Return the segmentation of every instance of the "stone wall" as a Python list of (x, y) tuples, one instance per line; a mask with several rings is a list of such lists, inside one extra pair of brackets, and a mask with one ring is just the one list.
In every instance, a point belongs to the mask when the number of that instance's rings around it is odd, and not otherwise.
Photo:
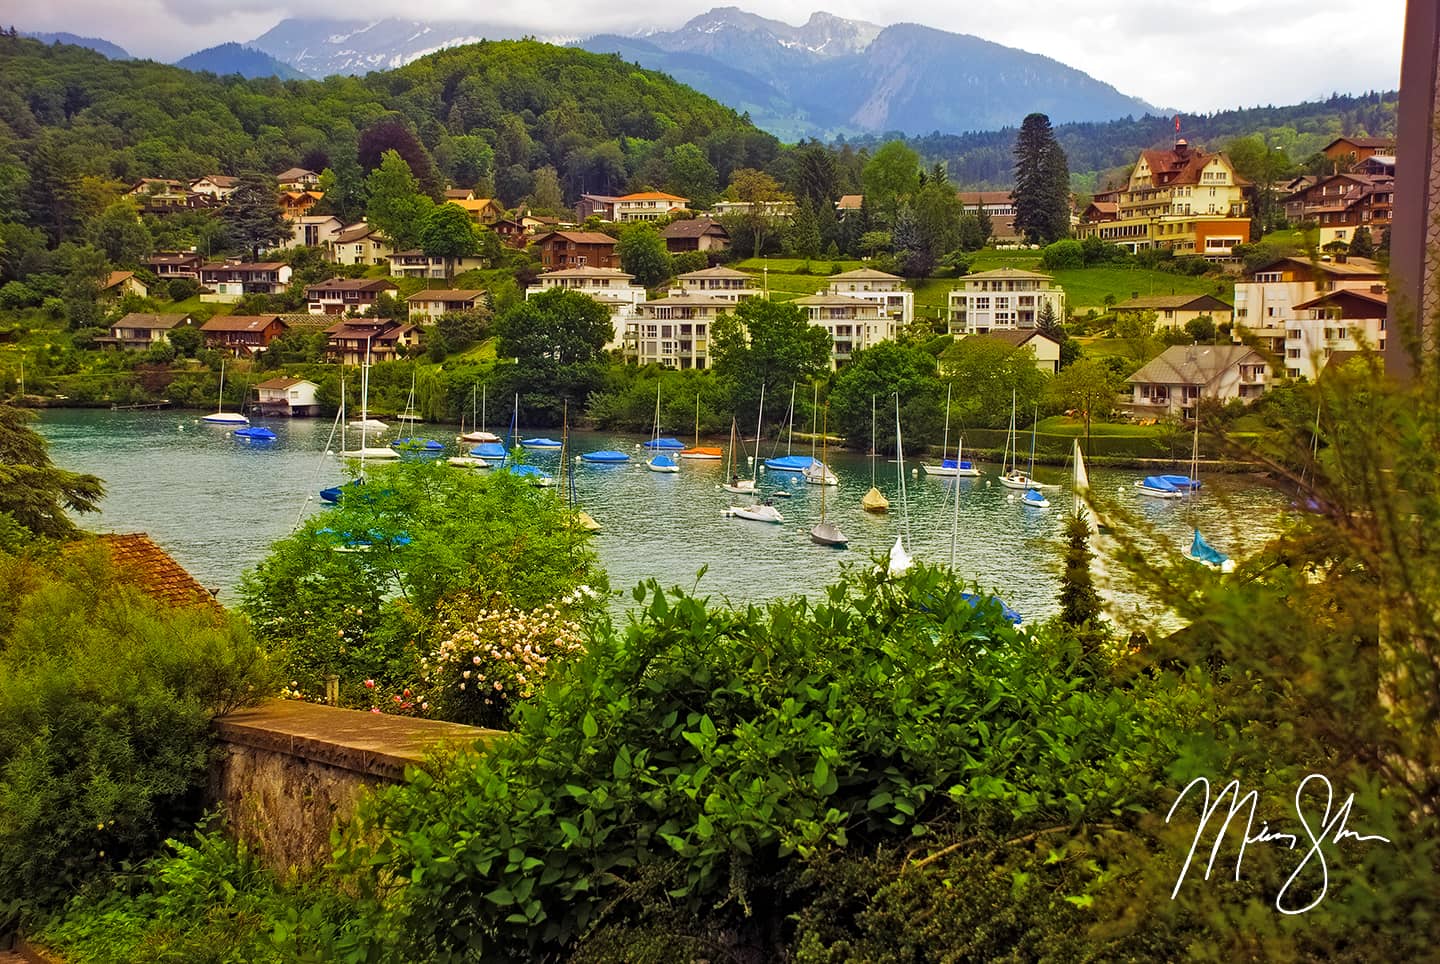
[(302, 872), (324, 863), (330, 856), (330, 831), (337, 820), (349, 817), (362, 794), (382, 784), (401, 782), (406, 766), (423, 766), (427, 752), (439, 744), (477, 747), (500, 735), (497, 731), (277, 699), (221, 718), (215, 722), (222, 752), (210, 772), (210, 799), (223, 807), (233, 832), (261, 852), (271, 869), (283, 875), (293, 868)]

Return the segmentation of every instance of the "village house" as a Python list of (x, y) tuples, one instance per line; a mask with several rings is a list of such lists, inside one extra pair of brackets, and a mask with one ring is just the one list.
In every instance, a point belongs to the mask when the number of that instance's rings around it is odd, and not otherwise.
[(206, 195), (218, 201), (226, 201), (234, 192), (238, 188), (240, 179), (234, 176), (216, 174), (203, 176), (189, 182), (188, 189), (191, 193)]
[(991, 226), (990, 239), (999, 244), (1013, 244), (1022, 240), (1022, 235), (1016, 232), (1014, 228), (1015, 211), (1011, 191), (958, 191), (957, 197), (967, 211), (983, 212), (989, 219)]
[(325, 329), (327, 336), (327, 359), (343, 365), (361, 365), (366, 363), (393, 360), (419, 347), (421, 334), (419, 327), (411, 323), (377, 318), (348, 318)]
[(460, 207), (475, 223), (483, 225), (490, 225), (505, 217), (506, 212), (504, 206), (493, 198), (477, 198), (473, 197), (462, 199), (447, 199), (447, 203)]
[(200, 266), (205, 262), (204, 257), (195, 252), (169, 252), (157, 251), (142, 262), (159, 280), (164, 281), (182, 278), (197, 280)]
[(835, 205), (837, 215), (842, 221), (847, 214), (860, 211), (863, 206), (864, 198), (862, 194), (849, 194), (840, 196)]
[(497, 235), (503, 244), (521, 249), (529, 242), (530, 234), (525, 225), (519, 219), (503, 218), (490, 225), (490, 229)]
[(1269, 385), (1270, 369), (1266, 360), (1258, 351), (1242, 345), (1181, 345), (1169, 347), (1128, 379), (1132, 387), (1132, 396), (1126, 406), (1133, 414), (1141, 416), (1178, 416), (1185, 419), (1194, 419), (1198, 401), (1202, 398), (1212, 399), (1224, 404), (1236, 398), (1248, 403), (1261, 396)]
[(461, 188), (453, 188), (447, 188), (444, 192), (444, 199), (447, 201), (466, 201), (475, 199), (475, 194), (473, 189)]
[(556, 217), (526, 213), (516, 215), (519, 223), (526, 233), (533, 236), (555, 230), (559, 230), (562, 226), (561, 220)]
[(604, 304), (610, 309), (612, 322), (612, 335), (605, 346), (607, 350), (623, 346), (630, 323), (639, 319), (639, 306), (647, 300), (646, 288), (632, 284), (634, 276), (615, 268), (600, 268), (586, 267), (565, 269), (543, 273), (537, 277), (537, 283), (525, 289), (527, 299), (547, 290), (559, 288), (578, 292)]
[(734, 302), (762, 295), (762, 291), (755, 287), (755, 275), (724, 266), (717, 266), (677, 275), (677, 284), (670, 289), (669, 295), (697, 294), (724, 299)]
[(396, 285), (385, 279), (355, 279), (333, 278), (306, 287), (305, 295), (310, 315), (360, 314), (374, 305), (381, 294), (391, 294), (399, 289)]
[(438, 255), (428, 255), (419, 248), (391, 254), (388, 259), (390, 276), (442, 280), (467, 271), (483, 269), (487, 264), (486, 259), (478, 256), (467, 256), (448, 259)]
[(460, 290), (436, 289), (416, 292), (405, 299), (411, 319), (433, 321), (442, 315), (456, 312), (471, 311), (487, 305), (487, 296), (483, 290), (460, 289)]
[[(1060, 357), (1060, 343), (1050, 336), (1036, 329), (1002, 329), (970, 337), (987, 338), (1002, 342), (1015, 349), (1028, 351), (1033, 355), (1036, 367), (1040, 371), (1053, 376), (1058, 372)], [(941, 372), (946, 371), (944, 354), (941, 358)]]
[(655, 221), (687, 208), (689, 199), (662, 192), (649, 191), (634, 193), (622, 196), (582, 195), (576, 210), (578, 220), (582, 222), (592, 216), (605, 221), (624, 223), (639, 221)]
[(275, 377), (259, 383), (255, 387), (256, 398), (255, 411), (261, 416), (307, 417), (319, 414), (320, 406), (317, 395), (319, 386), (309, 380), (286, 377)]
[(1285, 356), (1290, 322), (1298, 319), (1297, 306), (1328, 292), (1339, 290), (1385, 291), (1385, 277), (1377, 263), (1371, 259), (1326, 256), (1314, 262), (1302, 257), (1287, 257), (1247, 273), (1246, 278), (1235, 285), (1234, 338), (1239, 341), (1242, 333), (1259, 339), (1264, 346), (1278, 357)]
[(1232, 324), (1234, 308), (1219, 299), (1209, 295), (1163, 295), (1132, 298), (1115, 306), (1116, 315), (1140, 315), (1147, 312), (1154, 312), (1156, 329), (1180, 329), (1196, 318), (1207, 316), (1218, 326)]
[(881, 306), (883, 312), (898, 325), (908, 325), (914, 321), (914, 294), (900, 277), (873, 269), (863, 268), (832, 275), (826, 290), (831, 294), (874, 301)]
[(277, 185), (280, 191), (307, 192), (317, 188), (320, 180), (319, 175), (313, 171), (296, 167), (292, 167), (276, 176)]
[(343, 224), (339, 218), (332, 215), (305, 215), (291, 219), (290, 223), (292, 230), (291, 237), (279, 247), (283, 249), (291, 249), (302, 246), (311, 247), (328, 247), (343, 228)]
[(1296, 221), (1311, 221), (1317, 223), (1319, 231), (1317, 244), (1321, 249), (1335, 241), (1350, 244), (1358, 227), (1365, 227), (1370, 231), (1373, 243), (1378, 244), (1381, 234), (1390, 225), (1395, 191), (1394, 174), (1343, 173), (1323, 177), (1286, 198), (1284, 202), (1287, 220)]
[(540, 254), (542, 267), (548, 272), (565, 268), (590, 267), (620, 268), (619, 259), (615, 252), (616, 239), (600, 232), (568, 231), (556, 231), (537, 238), (534, 243)]
[(846, 294), (821, 293), (798, 298), (791, 302), (804, 311), (811, 325), (825, 329), (831, 340), (831, 367), (837, 369), (849, 363), (855, 353), (867, 349), (884, 340), (894, 340), (896, 329), (896, 319), (888, 314), (882, 302)]
[(661, 231), (661, 236), (665, 241), (667, 249), (672, 254), (693, 251), (724, 251), (730, 246), (730, 238), (728, 232), (719, 222), (710, 218), (680, 219), (669, 223)]
[(200, 283), (210, 291), (201, 293), (200, 301), (210, 303), (231, 303), (248, 294), (283, 295), (289, 284), (292, 273), (291, 266), (282, 262), (260, 262), (248, 263), (229, 261), (221, 263), (203, 263), (198, 270)]
[(797, 211), (797, 205), (793, 200), (786, 198), (761, 201), (747, 201), (719, 200), (711, 206), (710, 213), (715, 217), (722, 217), (728, 215), (754, 215), (775, 221), (793, 219)]
[(99, 293), (101, 297), (121, 297), (128, 294), (132, 294), (143, 298), (148, 295), (148, 287), (143, 283), (130, 271), (111, 271), (101, 284)]
[(1011, 268), (1000, 268), (968, 275), (962, 278), (960, 286), (951, 290), (948, 296), (948, 332), (953, 335), (983, 334), (996, 330), (1034, 329), (1038, 324), (1047, 304), (1056, 323), (1063, 323), (1065, 316), (1065, 293), (1052, 277), (1046, 274)]
[(213, 317), (200, 326), (207, 347), (223, 349), (238, 357), (247, 357), (265, 351), (273, 340), (289, 328), (278, 315), (248, 316), (225, 315)]
[(1179, 139), (1172, 150), (1142, 150), (1126, 186), (1114, 194), (1116, 209), (1113, 217), (1098, 221), (1081, 220), (1076, 229), (1078, 238), (1096, 237), (1135, 252), (1152, 249), (1170, 249), (1177, 255), (1197, 255), (1216, 260), (1232, 260), (1234, 246), (1250, 242), (1250, 223), (1246, 193), (1251, 184), (1237, 174), (1225, 154), (1213, 154), (1189, 147), (1187, 140)]
[(1321, 150), (1325, 157), (1340, 166), (1347, 168), (1376, 154), (1394, 156), (1396, 152), (1396, 139), (1392, 137), (1343, 136), (1332, 141)]
[(364, 221), (342, 228), (330, 243), (330, 260), (341, 265), (369, 265), (386, 264), (394, 251), (393, 245), (375, 228)]
[(164, 314), (131, 312), (110, 325), (109, 335), (95, 338), (96, 344), (130, 350), (143, 350), (155, 344), (168, 341), (170, 331), (180, 327), (193, 327), (195, 323), (191, 315), (180, 313)]
[(708, 345), (711, 325), (718, 316), (734, 310), (735, 302), (728, 299), (696, 294), (685, 294), (645, 302), (639, 305), (639, 319), (631, 323), (625, 337), (625, 354), (640, 364), (657, 363), (671, 368), (702, 369), (708, 367)]
[(292, 220), (305, 216), (318, 202), (324, 198), (324, 193), (317, 191), (285, 191), (280, 193), (278, 201), (282, 214), (286, 219)]
[(1284, 361), (1286, 373), (1292, 378), (1314, 379), (1333, 357), (1341, 353), (1349, 354), (1367, 349), (1383, 353), (1386, 345), (1386, 321), (1388, 297), (1383, 286), (1377, 285), (1368, 290), (1338, 289), (1294, 305), (1293, 317), (1286, 322)]

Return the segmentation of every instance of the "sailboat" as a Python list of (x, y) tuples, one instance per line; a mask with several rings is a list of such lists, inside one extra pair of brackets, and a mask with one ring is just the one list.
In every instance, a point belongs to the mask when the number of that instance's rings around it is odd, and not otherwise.
[[(669, 474), (678, 473), (679, 466), (675, 459), (663, 451), (659, 451), (646, 462), (646, 468), (652, 472)], [(661, 384), (657, 381), (657, 390), (654, 425), (651, 443), (646, 443), (647, 447), (653, 450), (657, 450), (669, 447), (660, 445), (661, 440), (659, 434)]]
[[(794, 407), (796, 384), (792, 382), (792, 393), (787, 420), (787, 455), (766, 459), (764, 464), (767, 469), (774, 471), (800, 473), (814, 463), (813, 453), (809, 456), (797, 456), (791, 454), (793, 439)], [(759, 441), (757, 436), (757, 459)]]
[[(505, 441), (500, 446), (506, 451), (496, 470), (527, 479), (534, 485), (542, 487), (551, 487), (555, 484), (553, 476), (534, 465), (522, 464), (512, 460), (513, 453), (517, 446), (516, 437), (518, 430), (518, 393), (516, 393), (511, 423)], [(482, 444), (477, 450), (486, 447)]]
[(368, 437), (372, 422), (368, 417), (368, 380), (370, 365), (369, 343), (367, 347), (364, 366), (362, 370), (361, 417), (357, 422), (361, 432), (361, 445), (357, 450), (341, 451), (341, 456), (347, 458), (357, 458), (361, 460), (361, 471), (360, 478), (363, 478), (364, 463), (366, 459), (384, 460), (400, 458), (400, 453), (392, 448), (382, 446), (372, 447), (367, 445)]
[(889, 508), (889, 501), (880, 491), (876, 485), (876, 397), (872, 395), (872, 425), (870, 458), (872, 479), (872, 486), (862, 499), (861, 504), (865, 511), (873, 513), (886, 513)]
[(249, 425), (249, 419), (241, 413), (226, 413), (223, 409), (223, 396), (226, 362), (222, 357), (222, 365), (220, 375), (220, 385), (216, 412), (203, 417), (202, 421), (209, 423), (219, 424)]
[[(764, 500), (747, 506), (730, 506), (722, 513), (724, 516), (780, 524), (786, 520), (775, 506)], [(756, 442), (758, 451), (763, 419), (764, 386), (762, 382), (759, 408), (757, 415), (757, 425)], [(749, 491), (753, 496), (758, 480), (760, 462), (757, 454), (752, 477), (749, 481)], [(745, 490), (734, 488), (729, 491), (742, 492)], [(738, 477), (732, 476), (732, 481)]]
[(485, 430), (485, 386), (479, 386), (480, 397), (479, 422), (475, 416), (475, 398), (477, 387), (472, 385), (472, 423), (470, 432), (464, 432), (463, 415), (462, 416), (461, 434), (457, 438), (457, 442), (468, 444), (497, 443), (501, 441), (500, 437)]
[[(1203, 538), (1198, 527), (1194, 524), (1192, 518), (1193, 539), (1188, 549), (1182, 550), (1182, 554), (1187, 559), (1215, 570), (1226, 573), (1234, 571), (1235, 563), (1228, 556), (1209, 545)], [(1191, 477), (1187, 480), (1193, 484), (1186, 489), (1186, 494), (1199, 488), (1198, 475), (1198, 445), (1199, 413), (1197, 404), (1195, 415), (1195, 424), (1192, 448)]]
[(715, 446), (700, 446), (699, 442), (700, 432), (700, 393), (696, 393), (695, 441), (694, 445), (681, 451), (678, 456), (683, 459), (694, 460), (720, 460), (724, 454), (720, 448)]
[(945, 410), (944, 439), (942, 443), (941, 462), (938, 466), (925, 463), (921, 466), (926, 474), (941, 477), (979, 477), (980, 471), (973, 463), (962, 459), (963, 437), (958, 440), (955, 459), (946, 457), (948, 446), (948, 434), (951, 406), (951, 392), (953, 386), (947, 384), (947, 396)]
[(1012, 414), (1007, 438), (1005, 455), (1002, 460), (1002, 473), (999, 480), (1002, 485), (1014, 489), (1025, 490), (1051, 488), (1058, 488), (1057, 485), (1037, 482), (1033, 477), (1033, 469), (1035, 446), (1038, 429), (1038, 406), (1032, 424), (1032, 445), (1029, 471), (1019, 470), (1018, 439), (1018, 431), (1016, 419), (1016, 396), (1012, 388)]
[[(1032, 484), (1025, 491), (1021, 498), (1022, 504), (1034, 508), (1049, 508), (1051, 504), (1041, 491)], [(1032, 426), (1032, 444), (1029, 467), (1027, 477), (1033, 478), (1033, 468), (1035, 453), (1035, 432)], [(1038, 405), (1033, 416), (1032, 425), (1038, 425)]]
[(402, 436), (391, 443), (391, 447), (402, 454), (417, 458), (436, 458), (443, 454), (445, 446), (437, 440), (419, 437), (414, 434), (419, 418), (415, 411), (416, 375), (412, 369), (412, 382), (405, 411), (398, 417), (402, 424)]
[(566, 457), (568, 445), (568, 400), (566, 400), (562, 413), (562, 445), (560, 462), (565, 484), (566, 502), (572, 527), (585, 534), (600, 532), (601, 526), (589, 514), (576, 508), (576, 487), (574, 471)]
[(468, 433), (464, 430), (463, 408), (461, 420), (460, 433), (456, 438), (457, 444), (473, 446), (466, 454), (449, 457), (446, 461), (452, 466), (468, 468), (490, 468), (493, 461), (503, 456), (503, 449), (497, 453), (492, 452), (490, 459), (477, 452), (481, 444), (492, 444), (499, 450), (498, 438), (490, 433), (473, 430), (476, 423), (476, 400), (477, 386), (472, 386), (472, 431)]
[(738, 428), (736, 419), (732, 416), (732, 427), (730, 436), (729, 455), (726, 472), (727, 481), (721, 487), (727, 491), (736, 494), (753, 494), (756, 489), (756, 479), (742, 479), (736, 470), (736, 455), (738, 444)]
[[(828, 521), (826, 511), (826, 483), (822, 483), (821, 496), (821, 521), (810, 530), (811, 541), (821, 545), (844, 549), (848, 544), (848, 539), (835, 523)], [(826, 418), (822, 425), (822, 449), (820, 467), (824, 468), (825, 447), (828, 440), (828, 403), (826, 409)], [(807, 481), (811, 480), (807, 472)]]
[(900, 524), (895, 544), (888, 553), (887, 571), (892, 576), (901, 576), (912, 566), (913, 558), (905, 549), (904, 540), (909, 533), (908, 494), (906, 488), (903, 454), (903, 438), (901, 429), (899, 397), (898, 393), (894, 393), (895, 405), (895, 421), (897, 484), (901, 505)]
[(824, 450), (820, 461), (814, 458), (815, 441), (814, 432), (816, 427), (815, 420), (818, 414), (818, 384), (816, 382), (814, 400), (812, 404), (812, 450), (810, 463), (801, 470), (802, 476), (807, 484), (826, 486), (838, 485), (838, 479), (829, 469), (824, 460)]

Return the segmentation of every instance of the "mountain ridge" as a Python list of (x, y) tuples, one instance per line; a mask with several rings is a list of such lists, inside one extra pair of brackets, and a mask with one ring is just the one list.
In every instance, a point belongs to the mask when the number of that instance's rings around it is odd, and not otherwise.
[(282, 80), (308, 79), (307, 74), (263, 51), (234, 42), (229, 42), (195, 52), (175, 62), (175, 66), (194, 71), (205, 71), (221, 76), (238, 74), (249, 79), (264, 77), (276, 77)]

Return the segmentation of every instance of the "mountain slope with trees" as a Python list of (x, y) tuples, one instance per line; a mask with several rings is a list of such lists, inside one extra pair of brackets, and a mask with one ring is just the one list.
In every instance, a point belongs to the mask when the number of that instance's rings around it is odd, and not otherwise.
[(274, 77), (283, 80), (305, 79), (305, 75), (300, 71), (262, 51), (236, 43), (231, 42), (197, 51), (176, 62), (176, 66), (192, 71), (212, 73), (221, 76), (236, 74), (248, 78)]

